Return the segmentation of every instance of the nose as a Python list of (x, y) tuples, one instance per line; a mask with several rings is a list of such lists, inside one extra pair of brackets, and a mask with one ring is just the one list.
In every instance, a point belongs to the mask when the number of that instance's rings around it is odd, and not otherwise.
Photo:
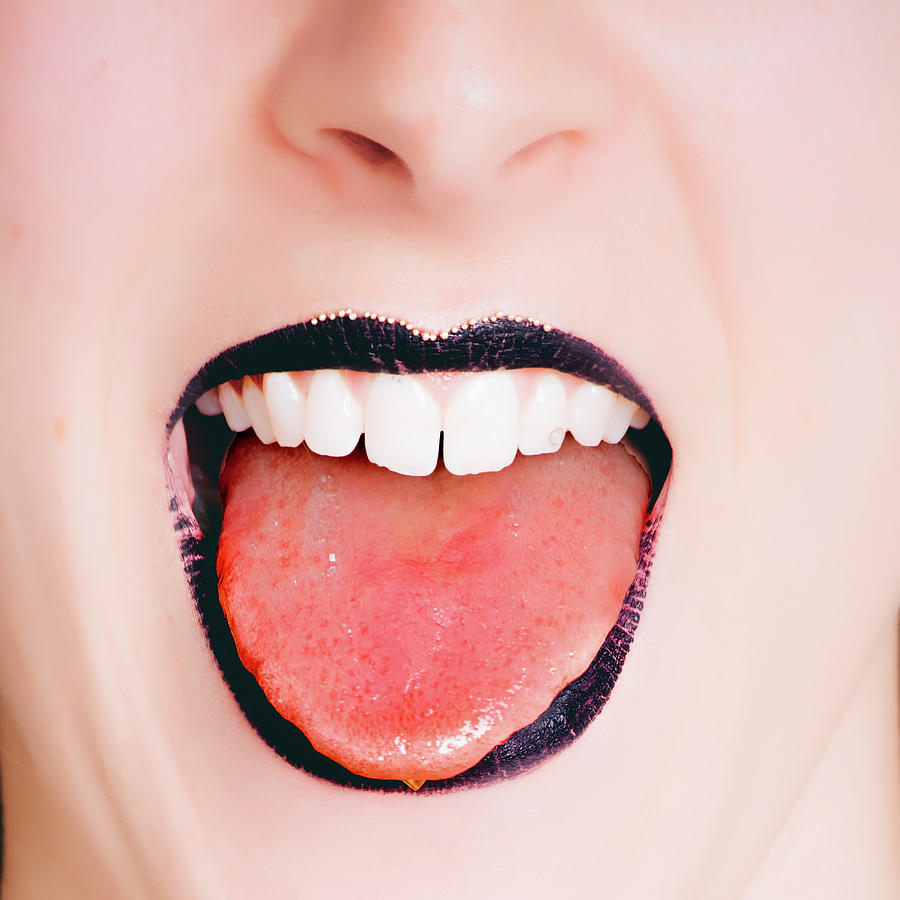
[(601, 135), (614, 109), (609, 79), (598, 71), (597, 60), (579, 52), (578, 23), (558, 11), (570, 4), (472, 0), (323, 0), (313, 3), (286, 58), (273, 93), (272, 117), (276, 128), (294, 151), (314, 164), (331, 190), (349, 192), (377, 189), (430, 206), (485, 202), (526, 177), (535, 190), (552, 190), (565, 177), (573, 157)]

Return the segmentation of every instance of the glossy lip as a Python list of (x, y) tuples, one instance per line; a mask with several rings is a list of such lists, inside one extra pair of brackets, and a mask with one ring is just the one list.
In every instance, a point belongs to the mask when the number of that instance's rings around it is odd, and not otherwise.
[[(605, 386), (641, 405), (652, 417), (645, 429), (629, 431), (629, 438), (649, 463), (651, 483), (650, 514), (642, 532), (636, 574), (622, 604), (618, 618), (586, 672), (561, 690), (544, 713), (492, 750), (478, 764), (450, 779), (426, 782), (420, 793), (485, 785), (526, 772), (574, 741), (602, 710), (618, 678), (639, 623), (664, 506), (661, 496), (671, 465), (672, 452), (648, 396), (620, 364), (588, 341), (522, 317), (490, 315), (437, 335), (384, 316), (340, 311), (274, 331), (231, 347), (205, 364), (189, 383), (167, 424), (168, 435), (203, 392), (228, 380), (273, 371), (296, 371), (337, 368), (368, 372), (483, 371), (504, 368), (550, 368)], [(361, 789), (409, 792), (404, 782), (371, 779), (356, 775), (313, 749), (304, 734), (272, 707), (253, 676), (242, 665), (218, 598), (216, 555), (219, 532), (217, 522), (202, 533), (178, 480), (167, 464), (171, 509), (186, 573), (211, 648), (222, 674), (246, 717), (263, 740), (290, 764), (337, 784)]]

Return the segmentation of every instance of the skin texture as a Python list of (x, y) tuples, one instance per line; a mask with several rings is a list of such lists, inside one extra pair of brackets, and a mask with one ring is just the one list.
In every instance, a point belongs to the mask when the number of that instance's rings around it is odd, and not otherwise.
[[(537, 2), (198, 0), (190, 4), (9, 0), (0, 5), (0, 367), (3, 371), (0, 534), (0, 756), (5, 824), (4, 898), (54, 896), (197, 897), (327, 895), (456, 896), (781, 897), (827, 866), (816, 897), (900, 894), (896, 646), (898, 591), (898, 309), (900, 6), (890, 2), (724, 2), (644, 0)], [(279, 760), (248, 727), (213, 664), (190, 599), (172, 530), (162, 459), (165, 423), (185, 384), (206, 360), (235, 342), (344, 305), (376, 309), (436, 329), (501, 307), (539, 318), (594, 342), (628, 367), (652, 399), (675, 452), (668, 504), (639, 635), (605, 713), (574, 746), (531, 775), (487, 790), (428, 797), (357, 794), (309, 779)]]

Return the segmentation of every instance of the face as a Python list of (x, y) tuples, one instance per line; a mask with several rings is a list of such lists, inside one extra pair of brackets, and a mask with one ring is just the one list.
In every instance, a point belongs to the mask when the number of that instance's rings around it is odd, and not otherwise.
[[(897, 382), (900, 111), (897, 105), (899, 7), (889, 3), (776, 3), (633, 2), (372, 3), (271, 0), (124, 4), (12, 2), (0, 6), (0, 365), (5, 373), (0, 570), (0, 669), (5, 817), (10, 825), (43, 812), (43, 846), (67, 849), (159, 895), (242, 896), (306, 889), (357, 896), (374, 883), (398, 896), (421, 896), (423, 884), (496, 896), (517, 889), (578, 895), (600, 883), (611, 896), (652, 896), (661, 883), (688, 891), (699, 873), (725, 897), (746, 883), (897, 610), (899, 500), (894, 472), (900, 417), (891, 389)], [(285, 763), (249, 724), (212, 655), (187, 581), (169, 507), (167, 421), (203, 364), (236, 344), (330, 310), (371, 310), (435, 333), (502, 308), (588, 342), (619, 362), (649, 399), (674, 454), (640, 628), (607, 707), (575, 743), (525, 775), (482, 788), (406, 795), (341, 788)], [(7, 832), (9, 881), (28, 869), (27, 829)], [(519, 481), (540, 486), (547, 476), (539, 458)]]

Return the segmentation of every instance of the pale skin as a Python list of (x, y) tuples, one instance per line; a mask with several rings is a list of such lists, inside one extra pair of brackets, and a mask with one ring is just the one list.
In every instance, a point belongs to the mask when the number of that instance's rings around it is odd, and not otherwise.
[[(0, 528), (0, 742), (5, 834), (3, 897), (487, 896), (750, 897), (900, 896), (897, 652), (900, 407), (896, 404), (900, 212), (900, 6), (890, 2), (711, 3), (702, 1), (382, 2), (198, 0), (189, 4), (6, 1), (0, 5), (0, 364), (4, 377)], [(539, 318), (594, 342), (625, 364), (651, 396), (675, 451), (667, 510), (639, 636), (607, 709), (578, 742), (535, 772), (501, 785), (442, 796), (378, 795), (339, 789), (287, 766), (254, 734), (222, 681), (197, 620), (168, 515), (163, 460), (165, 422), (187, 382), (206, 360), (233, 343), (334, 307), (371, 306), (435, 329), (501, 307)], [(334, 129), (360, 134), (392, 151), (391, 164), (376, 166)]]

